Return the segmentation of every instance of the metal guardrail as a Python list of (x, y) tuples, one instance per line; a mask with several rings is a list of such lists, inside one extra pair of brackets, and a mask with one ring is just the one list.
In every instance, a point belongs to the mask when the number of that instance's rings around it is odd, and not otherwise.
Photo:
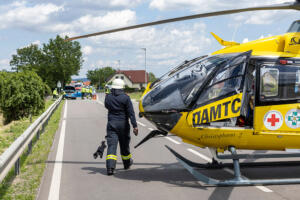
[(0, 155), (0, 184), (2, 181), (6, 176), (9, 172), (13, 165), (15, 166), (15, 174), (17, 175), (19, 174), (20, 166), (20, 157), (23, 153), (25, 150), (27, 146), (28, 148), (28, 154), (31, 153), (32, 145), (32, 140), (36, 135), (39, 140), (39, 135), (43, 132), (45, 127), (48, 123), (48, 121), (54, 111), (58, 106), (62, 100), (62, 96), (54, 102), (46, 111), (27, 128), (22, 135), (17, 138), (10, 146), (10, 147), (3, 152), (4, 153)]

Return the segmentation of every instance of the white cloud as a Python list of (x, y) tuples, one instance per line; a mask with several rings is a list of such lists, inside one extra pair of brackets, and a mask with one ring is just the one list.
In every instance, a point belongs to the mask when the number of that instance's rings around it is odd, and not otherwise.
[(120, 11), (116, 11), (108, 12), (104, 15), (100, 16), (94, 16), (89, 14), (82, 16), (79, 18), (69, 23), (62, 23), (50, 24), (44, 27), (43, 29), (44, 31), (57, 32), (55, 33), (60, 32), (65, 34), (70, 33), (68, 34), (73, 33), (71, 36), (74, 36), (74, 33), (78, 33), (76, 34), (83, 33), (89, 33), (106, 29), (111, 28), (113, 28), (125, 26), (135, 23), (136, 19), (136, 16), (134, 11), (128, 10), (124, 10)]
[(39, 4), (32, 6), (28, 6), (26, 2), (22, 1), (23, 2), (16, 2), (9, 5), (3, 6), (0, 7), (1, 14), (0, 15), (0, 29), (9, 28), (9, 27), (34, 28), (35, 26), (47, 23), (52, 15), (61, 11), (63, 11), (63, 6), (58, 6), (51, 3), (45, 4)]
[(80, 18), (72, 23), (76, 28), (80, 28), (84, 30), (85, 31), (97, 30), (107, 28), (116, 27), (120, 27), (128, 25), (134, 22), (135, 22), (136, 16), (135, 17), (135, 12), (130, 10), (121, 10), (123, 11), (118, 11), (108, 12), (106, 15), (102, 16), (98, 16), (86, 15)]
[(84, 46), (82, 49), (83, 54), (85, 55), (89, 55), (93, 52), (93, 48), (90, 46)]
[[(286, 2), (294, 2), (294, 0), (269, 0), (265, 1), (255, 0), (250, 1), (246, 0), (239, 0), (241, 1), (231, 0), (224, 1), (216, 0), (207, 1), (203, 0), (152, 0), (150, 3), (150, 8), (157, 9), (161, 11), (168, 10), (188, 10), (197, 13), (201, 13), (217, 11), (238, 8), (242, 8), (262, 6), (267, 5), (280, 4)], [(238, 22), (242, 22), (246, 24), (270, 24), (276, 21), (276, 16), (278, 17), (278, 11), (258, 11), (253, 14), (253, 12), (246, 12), (242, 14), (234, 14), (233, 20)], [(282, 12), (286, 12), (287, 15), (291, 15), (291, 11), (279, 11)]]
[(78, 3), (84, 6), (84, 4), (95, 5), (100, 6), (104, 8), (105, 7), (115, 7), (130, 8), (136, 6), (140, 3), (141, 3), (141, 0), (80, 0), (82, 1), (78, 1)]
[(248, 38), (244, 38), (242, 42), (242, 43), (246, 43), (250, 41), (249, 40)]
[(36, 45), (40, 46), (41, 45), (41, 41), (37, 40), (31, 43), (34, 45)]
[(9, 65), (9, 59), (0, 59), (0, 64), (1, 66), (5, 65)]
[(135, 6), (141, 2), (141, 0), (109, 0), (111, 6), (120, 6), (127, 7), (125, 6), (130, 7), (131, 7)]
[(150, 8), (161, 10), (176, 10), (174, 9), (188, 10), (200, 12), (208, 12), (212, 11), (230, 9), (235, 8), (239, 8), (250, 7), (266, 5), (283, 3), (286, 2), (294, 2), (294, 0), (264, 0), (266, 1), (254, 0), (251, 1), (247, 0), (242, 0), (238, 1), (234, 0), (228, 0), (224, 1), (218, 0), (212, 0), (208, 1), (204, 0), (151, 0), (150, 4)]
[[(211, 38), (206, 38), (206, 26), (202, 23), (196, 23), (191, 26), (187, 24), (180, 24), (161, 27), (154, 27), (128, 31), (98, 37), (90, 38), (89, 41), (93, 43), (97, 52), (102, 58), (98, 66), (103, 66), (104, 63), (106, 58), (112, 56), (115, 61), (121, 58), (121, 69), (126, 69), (131, 68), (140, 69), (144, 69), (144, 52), (140, 48), (146, 48), (147, 65), (147, 69), (151, 71), (160, 69), (161, 73), (166, 71), (169, 67), (174, 67), (174, 65), (180, 63), (184, 60), (193, 58), (205, 54), (211, 46)], [(129, 60), (121, 56), (126, 53), (130, 56)], [(111, 66), (117, 67), (118, 65), (114, 63), (105, 63)], [(102, 48), (102, 46), (109, 46), (112, 48)]]
[(10, 60), (8, 59), (0, 59), (0, 71), (3, 70), (10, 70), (11, 68), (9, 64)]

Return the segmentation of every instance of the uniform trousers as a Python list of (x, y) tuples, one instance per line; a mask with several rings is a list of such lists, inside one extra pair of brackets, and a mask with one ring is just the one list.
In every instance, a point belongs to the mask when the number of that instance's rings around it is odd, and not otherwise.
[(131, 137), (130, 136), (130, 126), (128, 122), (128, 119), (127, 121), (123, 120), (109, 120), (107, 124), (107, 133), (106, 138), (108, 147), (107, 151), (106, 162), (106, 166), (108, 170), (110, 168), (115, 169), (116, 167), (117, 157), (116, 153), (118, 144), (119, 142), (121, 156), (122, 158), (123, 164), (125, 169), (129, 166), (132, 161), (132, 157), (130, 153), (130, 145), (129, 147)]

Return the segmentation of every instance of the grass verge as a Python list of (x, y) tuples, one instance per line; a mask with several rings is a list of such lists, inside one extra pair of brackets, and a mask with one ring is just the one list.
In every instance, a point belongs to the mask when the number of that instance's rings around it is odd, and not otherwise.
[(32, 200), (36, 198), (37, 193), (46, 164), (46, 161), (52, 145), (54, 136), (58, 128), (60, 120), (62, 108), (64, 103), (63, 101), (58, 108), (53, 114), (50, 119), (44, 131), (39, 140), (35, 138), (33, 141), (32, 153), (29, 155), (23, 154), (21, 158), (21, 162), (20, 175), (14, 177), (14, 171), (12, 170), (3, 181), (0, 185), (0, 199), (11, 200)]
[(141, 98), (142, 94), (142, 92), (131, 92), (133, 93), (128, 93), (128, 95), (129, 95), (131, 99), (139, 100)]
[[(25, 131), (30, 125), (30, 120), (29, 118), (25, 118), (20, 120), (11, 122), (10, 124), (3, 126), (2, 124), (0, 127), (0, 155)], [(43, 112), (47, 110), (47, 109), (55, 102), (51, 100), (47, 100), (45, 103), (45, 108)], [(39, 116), (33, 116), (32, 121), (36, 120)], [(1, 121), (1, 116), (0, 119)]]

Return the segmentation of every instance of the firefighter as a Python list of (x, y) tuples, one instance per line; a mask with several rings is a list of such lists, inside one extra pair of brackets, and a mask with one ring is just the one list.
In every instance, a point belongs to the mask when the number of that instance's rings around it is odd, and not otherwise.
[(90, 85), (89, 92), (90, 99), (92, 99), (92, 94), (93, 96), (92, 92), (93, 93), (92, 87)]
[(85, 90), (84, 86), (82, 86), (81, 91), (81, 98), (84, 99), (85, 94)]
[(117, 157), (116, 152), (118, 143), (119, 141), (121, 155), (123, 163), (124, 169), (129, 169), (133, 162), (132, 157), (129, 146), (130, 140), (130, 131), (129, 118), (133, 127), (133, 131), (136, 136), (138, 135), (138, 130), (132, 103), (129, 96), (124, 93), (123, 89), (125, 84), (122, 79), (115, 79), (112, 84), (112, 88), (110, 94), (107, 94), (105, 98), (105, 106), (108, 110), (107, 134), (106, 137), (108, 147), (107, 152), (106, 161), (107, 175), (113, 175), (116, 165)]
[(56, 87), (53, 92), (53, 99), (57, 99), (58, 94), (57, 89)]

